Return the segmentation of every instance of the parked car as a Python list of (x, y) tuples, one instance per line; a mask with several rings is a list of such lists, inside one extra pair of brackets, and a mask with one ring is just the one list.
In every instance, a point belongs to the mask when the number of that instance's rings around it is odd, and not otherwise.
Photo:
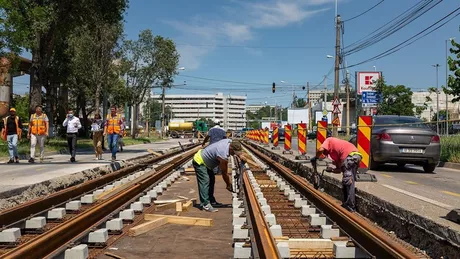
[[(403, 167), (407, 164), (422, 165), (425, 172), (430, 173), (434, 171), (440, 159), (440, 137), (420, 119), (410, 116), (384, 115), (373, 116), (373, 126), (371, 140), (371, 152), (369, 165), (370, 169), (375, 169), (379, 166), (385, 163), (396, 163), (399, 167)], [(356, 134), (349, 141), (356, 145)]]
[[(317, 131), (315, 130), (316, 131), (309, 132), (307, 135), (307, 139), (316, 139), (317, 135)], [(331, 137), (332, 135), (332, 133), (328, 128), (327, 133), (327, 137)]]

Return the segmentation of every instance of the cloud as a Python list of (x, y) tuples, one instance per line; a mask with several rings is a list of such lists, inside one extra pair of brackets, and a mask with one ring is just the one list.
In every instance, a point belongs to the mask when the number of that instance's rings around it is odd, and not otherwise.
[(187, 71), (191, 71), (195, 70), (199, 68), (201, 64), (201, 60), (210, 52), (214, 49), (212, 48), (203, 48), (198, 46), (184, 45), (179, 45), (177, 48), (180, 55), (180, 66), (181, 66), (185, 67)]
[(242, 42), (250, 40), (253, 38), (252, 33), (249, 26), (240, 24), (236, 24), (227, 22), (228, 23), (224, 23), (223, 28), (224, 33), (233, 41), (231, 42)]

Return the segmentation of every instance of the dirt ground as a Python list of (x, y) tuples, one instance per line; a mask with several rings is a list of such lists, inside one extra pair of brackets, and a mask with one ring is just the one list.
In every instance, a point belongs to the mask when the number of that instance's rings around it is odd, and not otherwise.
[[(209, 227), (199, 226), (191, 226), (167, 224), (158, 228), (136, 237), (125, 236), (110, 247), (117, 250), (108, 249), (107, 251), (127, 259), (168, 258), (185, 258), (189, 259), (196, 258), (233, 258), (232, 237), (232, 220), (231, 193), (225, 189), (225, 185), (220, 175), (216, 175), (215, 198), (220, 202), (229, 206), (225, 208), (219, 208), (219, 212), (213, 213), (206, 212), (194, 207), (186, 212), (181, 212), (180, 216), (200, 217), (213, 219), (213, 226)], [(159, 200), (177, 199), (180, 196), (184, 196), (190, 199), (194, 198), (198, 198), (197, 185), (195, 175), (187, 175), (188, 181), (183, 177), (171, 185), (162, 196), (159, 196)], [(163, 214), (174, 215), (176, 211), (171, 209), (157, 212), (159, 214)], [(106, 259), (114, 258), (104, 255), (97, 258)]]

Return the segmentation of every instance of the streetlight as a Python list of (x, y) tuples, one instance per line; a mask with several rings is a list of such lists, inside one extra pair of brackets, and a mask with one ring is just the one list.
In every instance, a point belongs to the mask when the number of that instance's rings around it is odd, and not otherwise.
[(436, 68), (436, 81), (437, 97), (437, 108), (436, 106), (437, 114), (437, 120), (436, 124), (437, 128), (437, 134), (439, 134), (439, 96), (440, 90), (439, 92), (438, 76), (438, 72), (440, 65), (438, 64), (434, 64), (436, 65), (431, 65)]
[(333, 58), (333, 56), (331, 55), (326, 55), (327, 58)]
[[(448, 46), (448, 41), (450, 41), (450, 42), (456, 38), (454, 37), (445, 40), (445, 45), (446, 63), (446, 67), (445, 72), (446, 76), (445, 81), (445, 86), (447, 90), (448, 84)], [(448, 102), (448, 93), (446, 93), (446, 134), (448, 137), (449, 133), (449, 121)]]
[(376, 66), (374, 64), (373, 69), (374, 67), (374, 72), (376, 72)]

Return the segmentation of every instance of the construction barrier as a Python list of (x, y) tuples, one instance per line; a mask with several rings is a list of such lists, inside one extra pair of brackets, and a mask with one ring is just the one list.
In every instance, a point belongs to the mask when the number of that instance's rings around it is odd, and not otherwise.
[(292, 126), (288, 124), (284, 126), (284, 149), (283, 153), (286, 154), (292, 154), (291, 148), (292, 130)]
[(327, 137), (327, 122), (323, 121), (318, 121), (317, 124), (317, 137), (316, 146), (316, 150), (320, 150), (319, 149), (326, 139)]
[(362, 169), (369, 169), (371, 141), (370, 143), (371, 138), (372, 116), (359, 116), (358, 121), (357, 142), (357, 146), (358, 150), (362, 155), (362, 159), (359, 168)]
[(265, 145), (269, 145), (269, 129), (267, 128), (265, 128), (264, 133), (264, 143)]
[(278, 148), (279, 140), (279, 132), (278, 127), (275, 126), (273, 129), (272, 139), (273, 141), (273, 145), (272, 149), (280, 149)]
[(264, 133), (262, 129), (259, 129), (258, 132), (259, 143), (262, 144), (264, 141)]
[(305, 123), (299, 123), (297, 127), (298, 127), (298, 150), (300, 154), (301, 155), (302, 155), (306, 154), (307, 142), (307, 124)]

